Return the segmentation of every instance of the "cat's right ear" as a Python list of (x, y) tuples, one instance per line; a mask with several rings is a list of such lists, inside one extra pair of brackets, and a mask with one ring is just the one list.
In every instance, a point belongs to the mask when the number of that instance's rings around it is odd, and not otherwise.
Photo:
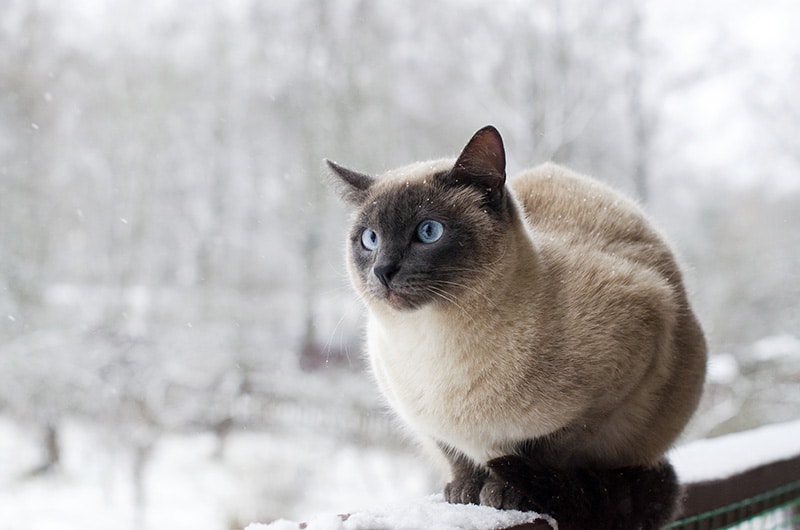
[(326, 163), (336, 177), (335, 181), (339, 192), (343, 199), (354, 204), (361, 204), (366, 198), (370, 188), (375, 180), (372, 176), (352, 170), (346, 168), (330, 160), (325, 159)]
[(461, 152), (451, 172), (452, 178), (457, 182), (463, 182), (481, 189), (485, 191), (490, 203), (496, 203), (503, 197), (506, 177), (505, 168), (505, 153), (502, 138), (495, 127), (489, 125), (476, 132)]

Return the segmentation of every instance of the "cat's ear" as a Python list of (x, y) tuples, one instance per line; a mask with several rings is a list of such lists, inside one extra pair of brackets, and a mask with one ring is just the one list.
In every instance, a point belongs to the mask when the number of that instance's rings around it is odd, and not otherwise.
[(453, 168), (451, 174), (457, 181), (478, 187), (486, 191), (490, 199), (495, 200), (502, 197), (506, 178), (505, 167), (505, 153), (502, 138), (495, 127), (489, 125), (476, 132), (461, 152)]
[(343, 199), (350, 203), (359, 204), (363, 202), (367, 195), (370, 187), (374, 184), (375, 179), (369, 175), (345, 168), (330, 160), (325, 159), (326, 163), (336, 177), (339, 192)]

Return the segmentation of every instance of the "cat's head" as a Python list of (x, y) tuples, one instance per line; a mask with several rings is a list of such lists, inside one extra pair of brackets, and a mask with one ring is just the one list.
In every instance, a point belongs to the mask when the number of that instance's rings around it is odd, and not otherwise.
[(507, 245), (506, 236), (513, 206), (505, 186), (505, 155), (502, 139), (495, 127), (487, 126), (475, 133), (457, 159), (414, 164), (375, 177), (344, 168), (332, 162), (328, 164), (339, 182), (342, 196), (357, 208), (349, 240), (348, 258), (351, 278), (356, 288), (368, 304), (385, 304), (396, 310), (411, 310), (431, 303), (458, 305), (461, 298), (477, 291), (476, 286), (502, 257)]

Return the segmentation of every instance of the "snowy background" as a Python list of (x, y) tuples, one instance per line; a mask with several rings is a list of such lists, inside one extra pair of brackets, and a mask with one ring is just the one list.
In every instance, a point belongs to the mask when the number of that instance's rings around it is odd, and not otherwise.
[(442, 479), (411, 447), (384, 411), (360, 357), (361, 310), (347, 286), (342, 247), (348, 214), (325, 183), (323, 157), (374, 173), (413, 160), (456, 154), (473, 132), (489, 122), (499, 127), (506, 141), (510, 173), (550, 158), (594, 175), (639, 197), (681, 255), (712, 353), (706, 398), (685, 439), (710, 437), (800, 417), (800, 36), (800, 6), (793, 0), (626, 1), (590, 0), (401, 2), (358, 0), (271, 2), (244, 0), (199, 4), (185, 0), (0, 0), (0, 380), (0, 530), (99, 528), (225, 530), (280, 518), (301, 519), (425, 496), (442, 486)]

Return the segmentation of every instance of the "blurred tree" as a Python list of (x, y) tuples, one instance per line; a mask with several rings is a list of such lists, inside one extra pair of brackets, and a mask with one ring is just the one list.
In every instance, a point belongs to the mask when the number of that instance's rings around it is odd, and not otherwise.
[[(60, 108), (54, 100), (60, 74), (56, 66), (63, 58), (63, 50), (54, 49), (52, 35), (58, 13), (43, 9), (41, 2), (14, 2), (4, 15), (9, 20), (0, 31), (0, 118), (0, 234), (0, 292), (11, 299), (0, 305), (9, 312), (0, 321), (0, 343), (14, 344), (17, 339), (47, 329), (49, 323), (42, 320), (46, 285), (58, 274), (52, 266), (52, 255), (59, 253), (59, 243), (64, 237), (62, 219), (64, 203), (59, 198), (62, 181), (58, 168), (63, 152), (60, 148)], [(35, 419), (42, 431), (43, 462), (36, 472), (49, 471), (60, 461), (59, 426), (64, 410), (55, 400), (42, 396), (43, 390), (35, 379), (29, 379), (24, 395), (36, 397), (29, 402), (7, 395), (0, 398), (0, 402), (10, 403), (19, 414)], [(20, 373), (12, 371), (4, 376), (13, 380)], [(9, 359), (10, 367), (18, 367), (19, 359)]]
[(629, 118), (633, 131), (632, 151), (633, 155), (632, 176), (637, 196), (641, 201), (646, 202), (649, 194), (649, 162), (650, 126), (644, 101), (645, 53), (645, 45), (643, 41), (643, 14), (640, 4), (632, 0), (629, 4), (629, 18), (627, 32), (627, 41), (630, 64), (628, 75), (628, 86)]
[[(64, 50), (53, 50), (54, 12), (43, 10), (39, 2), (15, 2), (7, 14), (13, 27), (0, 33), (0, 107), (0, 194), (3, 198), (0, 212), (0, 284), (11, 297), (10, 310), (14, 320), (3, 319), (3, 330), (13, 335), (24, 329), (31, 330), (36, 328), (35, 318), (41, 307), (44, 288), (52, 273), (49, 263), (62, 234), (59, 218), (63, 205), (58, 194), (60, 183), (56, 173), (62, 153), (59, 148), (59, 106), (53, 95), (59, 82), (57, 65)], [(14, 38), (16, 34), (25, 36), (21, 39)]]

